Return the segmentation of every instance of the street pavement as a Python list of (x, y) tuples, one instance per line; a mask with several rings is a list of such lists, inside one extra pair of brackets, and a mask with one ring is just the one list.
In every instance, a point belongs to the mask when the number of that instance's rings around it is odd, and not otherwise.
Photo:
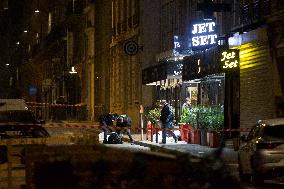
[[(138, 146), (143, 146), (149, 148), (152, 152), (153, 150), (158, 151), (164, 149), (177, 151), (190, 154), (193, 156), (198, 157), (203, 157), (209, 155), (213, 153), (218, 149), (216, 148), (212, 148), (208, 146), (205, 146), (197, 144), (189, 144), (183, 141), (178, 141), (177, 143), (171, 142), (170, 142), (166, 144), (162, 144), (145, 140), (141, 140), (141, 135), (137, 134), (139, 135), (134, 135), (133, 138), (136, 138), (135, 144), (130, 146), (132, 146), (132, 148), (136, 148)], [(238, 152), (233, 149), (232, 141), (226, 141), (225, 143), (225, 147), (222, 148), (221, 158), (227, 166), (227, 167), (230, 171), (231, 175), (235, 177), (237, 179), (239, 179), (238, 171), (238, 167), (237, 156)], [(242, 188), (245, 189), (277, 189), (284, 188), (284, 183), (280, 180), (265, 180), (265, 181), (262, 186), (255, 185), (251, 183), (242, 183)], [(128, 141), (127, 137), (126, 135), (125, 140)], [(130, 143), (126, 142), (125, 145), (129, 144)]]
[[(160, 148), (179, 151), (179, 152), (188, 153), (192, 155), (192, 156), (201, 157), (212, 154), (218, 148), (211, 148), (211, 147), (198, 144), (188, 144), (187, 142), (183, 141), (179, 141), (176, 143), (173, 141), (168, 142), (164, 144), (148, 141), (144, 135), (143, 139), (142, 140), (141, 134), (136, 134), (132, 135), (135, 141), (134, 144), (136, 145), (143, 146), (151, 148)], [(231, 141), (227, 141), (224, 148), (222, 148), (222, 152), (221, 156), (226, 162), (231, 163), (237, 163), (237, 151), (234, 151), (234, 150), (231, 144)], [(125, 141), (129, 141), (128, 140), (127, 136), (124, 136)]]
[[(146, 140), (146, 136), (144, 133), (143, 138), (140, 133), (138, 134), (132, 134), (135, 143), (131, 144), (127, 135), (123, 135), (123, 144), (104, 144), (109, 147), (125, 149), (132, 151), (154, 151), (159, 152), (159, 151), (163, 152), (164, 150), (175, 151), (191, 154), (192, 156), (199, 157), (203, 157), (213, 153), (219, 148), (211, 148), (211, 147), (198, 144), (189, 144), (184, 141), (179, 141), (176, 143), (172, 140), (164, 144), (153, 142)], [(231, 174), (238, 179), (237, 151), (234, 150), (232, 143), (233, 142), (229, 140), (225, 142), (225, 146), (222, 149), (221, 157), (230, 170)], [(282, 183), (271, 181), (266, 181), (262, 187), (254, 186), (251, 184), (244, 183), (244, 189), (265, 189), (284, 188)], [(53, 135), (59, 135), (68, 133), (73, 131), (76, 129), (68, 128), (55, 128), (57, 129), (48, 128), (49, 132)], [(91, 129), (78, 129), (80, 133), (84, 131), (92, 132), (95, 130)], [(102, 138), (98, 137), (101, 144), (102, 142)]]
[[(157, 144), (154, 140), (153, 142), (146, 140), (146, 136), (145, 132), (142, 137), (141, 133), (140, 133), (131, 134), (135, 142), (131, 145), (128, 137), (125, 133), (123, 136), (124, 144), (111, 144), (113, 145), (108, 144), (106, 145), (118, 148), (125, 148), (133, 150), (146, 150), (146, 151), (155, 149), (155, 151), (159, 151), (159, 149), (164, 149), (173, 150), (185, 153), (191, 154), (192, 156), (201, 157), (208, 155), (214, 152), (218, 148), (211, 148), (211, 147), (198, 144), (189, 144), (184, 141), (178, 141), (176, 144), (172, 138), (168, 140), (166, 144), (160, 144), (161, 138), (160, 135)], [(237, 163), (237, 151), (234, 151), (232, 144), (232, 141), (226, 141), (226, 146), (222, 149), (222, 153), (221, 155), (224, 160), (229, 163)], [(95, 129), (77, 128), (66, 128), (60, 127), (54, 128), (53, 126), (47, 128), (49, 133), (52, 135), (60, 135), (68, 133), (71, 133), (76, 130), (80, 132), (91, 132)], [(97, 123), (77, 123), (63, 122), (63, 125), (67, 123), (73, 125), (71, 124), (82, 125), (97, 125)], [(102, 144), (103, 137), (101, 132), (99, 136), (99, 140)], [(155, 135), (153, 138), (155, 139)]]

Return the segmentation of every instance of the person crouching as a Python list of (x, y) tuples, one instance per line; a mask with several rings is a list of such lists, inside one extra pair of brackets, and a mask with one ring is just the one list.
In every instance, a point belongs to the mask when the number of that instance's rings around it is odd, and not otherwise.
[(122, 134), (125, 133), (127, 134), (129, 138), (131, 143), (132, 143), (133, 145), (134, 141), (131, 134), (131, 118), (127, 115), (119, 115), (116, 122), (117, 132), (120, 136), (121, 132)]
[(118, 116), (117, 114), (107, 113), (109, 114), (104, 114), (100, 115), (99, 120), (101, 128), (102, 126), (103, 134), (103, 138), (104, 136), (103, 142), (104, 144), (108, 143), (107, 139), (107, 135), (115, 130), (115, 129), (112, 128), (113, 124), (113, 122)]

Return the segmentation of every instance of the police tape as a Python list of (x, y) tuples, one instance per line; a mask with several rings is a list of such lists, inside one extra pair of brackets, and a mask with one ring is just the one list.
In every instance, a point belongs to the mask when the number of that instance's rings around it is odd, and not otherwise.
[[(0, 123), (0, 126), (11, 126), (12, 129), (12, 126), (23, 126), (21, 125), (30, 126), (40, 126), (43, 124), (37, 123), (29, 123), (15, 122), (5, 122), (3, 123), (4, 122)], [(1, 130), (0, 128), (0, 132), (1, 134)]]
[(79, 128), (88, 129), (111, 129), (116, 130), (129, 129), (129, 128), (133, 129), (137, 129), (141, 130), (138, 128), (124, 127), (114, 126), (110, 126), (94, 125), (90, 124), (90, 125), (72, 124), (60, 123), (48, 123), (44, 125), (44, 127), (49, 128), (77, 128), (81, 129)]
[(117, 130), (128, 129), (142, 131), (140, 130), (147, 131), (152, 131), (150, 130), (156, 131), (169, 130), (173, 130), (188, 131), (186, 132), (197, 130), (204, 130), (208, 132), (220, 132), (218, 133), (225, 132), (248, 132), (252, 129), (251, 128), (247, 128), (231, 129), (216, 129), (210, 130), (194, 128), (190, 129), (191, 128), (182, 128), (176, 127), (170, 128), (152, 127), (142, 128), (132, 127), (128, 127), (110, 126), (106, 126), (91, 124), (77, 124), (59, 123), (48, 123), (43, 126), (45, 127), (53, 128), (56, 127), (75, 128), (96, 129), (110, 129)]
[(41, 102), (43, 103), (35, 102), (25, 102), (27, 103), (29, 107), (34, 108), (39, 108), (47, 106), (60, 107), (80, 107), (84, 105), (83, 103), (75, 104), (59, 104), (49, 103)]
[(183, 132), (187, 132), (198, 131), (203, 130), (209, 132), (220, 132), (218, 133), (227, 132), (248, 132), (252, 129), (250, 128), (228, 129), (220, 129), (210, 130), (194, 128), (183, 128), (175, 127), (171, 128), (151, 127), (144, 128), (134, 127), (122, 127), (113, 125), (111, 126), (107, 126), (92, 124), (87, 124), (67, 123), (44, 123), (46, 124), (35, 123), (9, 122), (5, 122), (7, 123), (0, 123), (0, 126), (4, 126), (4, 125), (8, 126), (19, 125), (27, 125), (25, 126), (32, 125), (41, 125), (46, 128), (62, 128), (91, 129), (103, 129), (120, 130), (124, 130), (129, 129), (137, 131), (142, 131), (140, 130), (147, 131), (151, 131), (156, 132), (166, 130), (178, 130)]

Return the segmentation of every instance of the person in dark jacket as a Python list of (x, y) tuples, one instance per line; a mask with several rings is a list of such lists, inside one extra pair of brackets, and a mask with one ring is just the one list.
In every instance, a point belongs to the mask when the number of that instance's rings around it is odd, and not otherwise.
[(162, 136), (162, 143), (165, 144), (166, 142), (166, 137), (167, 133), (174, 137), (175, 142), (177, 142), (177, 138), (173, 131), (171, 130), (170, 130), (173, 126), (173, 118), (174, 118), (172, 110), (170, 106), (167, 102), (166, 100), (162, 100), (161, 103), (163, 107), (161, 111), (160, 122), (161, 120)]
[(120, 134), (122, 131), (122, 133), (126, 133), (127, 134), (129, 138), (131, 143), (133, 144), (134, 142), (133, 138), (131, 134), (131, 122), (132, 122), (130, 117), (127, 115), (119, 115), (117, 119), (116, 125), (117, 129), (117, 133)]
[(118, 115), (117, 114), (107, 113), (109, 114), (104, 114), (100, 115), (99, 119), (100, 125), (101, 127), (102, 125), (102, 129), (104, 133), (104, 137), (103, 142), (105, 145), (107, 142), (107, 134), (112, 132), (113, 131), (115, 130), (110, 127), (111, 126), (113, 126), (113, 122), (116, 118), (117, 120)]

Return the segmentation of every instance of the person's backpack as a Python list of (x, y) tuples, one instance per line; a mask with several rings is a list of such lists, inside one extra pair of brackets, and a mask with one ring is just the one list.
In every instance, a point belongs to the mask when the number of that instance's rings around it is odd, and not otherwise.
[(112, 132), (108, 138), (107, 143), (110, 144), (122, 144), (122, 139), (118, 134), (117, 132)]

